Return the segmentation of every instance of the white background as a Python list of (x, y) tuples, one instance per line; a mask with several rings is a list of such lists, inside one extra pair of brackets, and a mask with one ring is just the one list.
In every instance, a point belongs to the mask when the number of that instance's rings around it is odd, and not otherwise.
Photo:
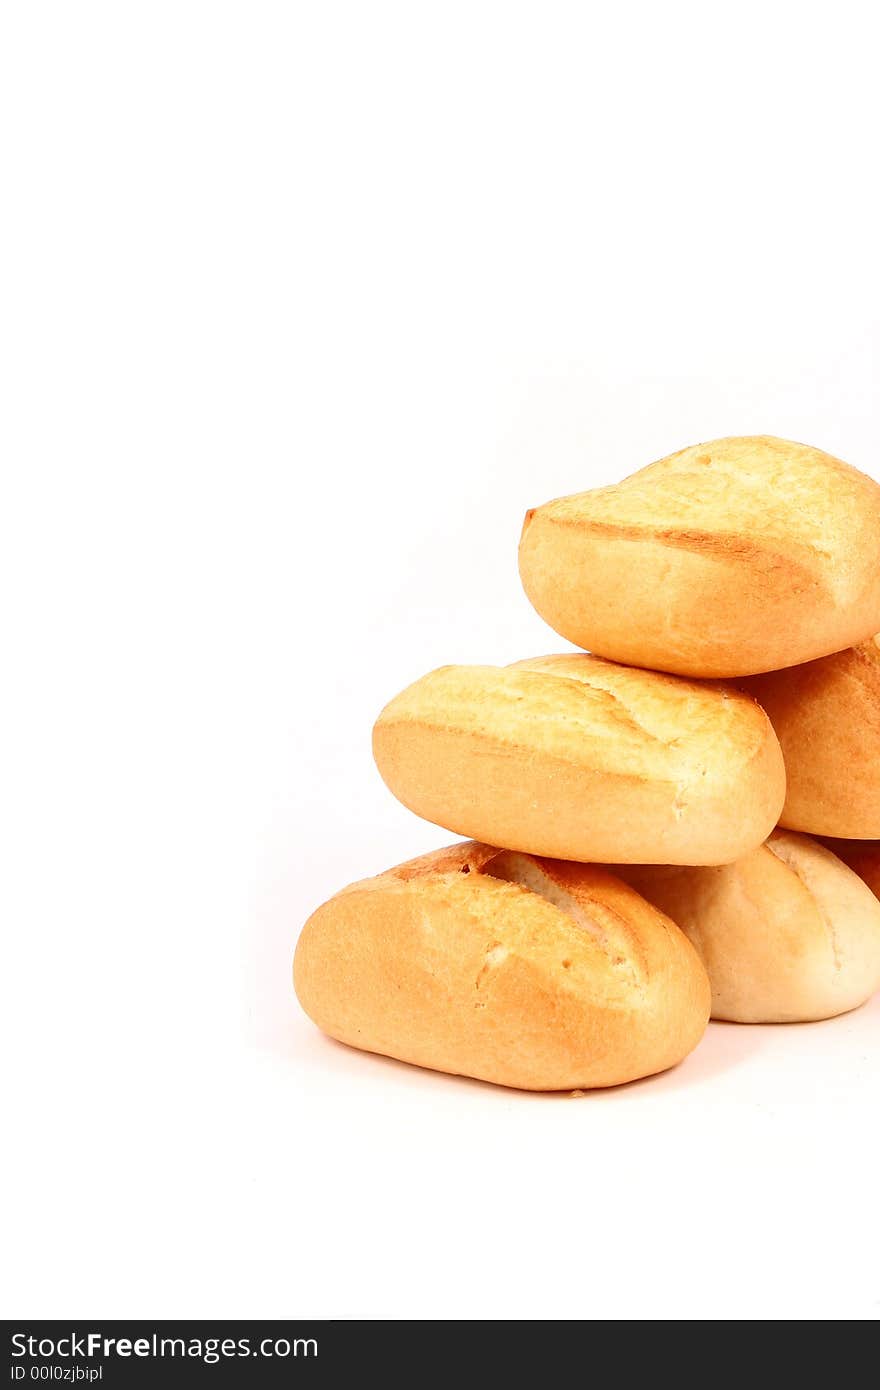
[(614, 478), (686, 444), (731, 433), (771, 432), (818, 444), (880, 477), (876, 35), (864, 4), (498, 4), (6, 3), (0, 22), (2, 445), (4, 1026), (9, 1100), (2, 1153), (7, 1316), (876, 1318), (880, 1309), (877, 1198), (880, 1002), (830, 1024), (778, 1029), (712, 1025), (701, 1049), (666, 1077), (578, 1099), (521, 1095), (353, 1053), (321, 1038), (298, 1010), (288, 978), (295, 938), (306, 915), (340, 886), (454, 838), (413, 818), (388, 795), (370, 761), (370, 727), (379, 709), (402, 685), (443, 662), (501, 662), (560, 648), (519, 590), (515, 550), (525, 507)]

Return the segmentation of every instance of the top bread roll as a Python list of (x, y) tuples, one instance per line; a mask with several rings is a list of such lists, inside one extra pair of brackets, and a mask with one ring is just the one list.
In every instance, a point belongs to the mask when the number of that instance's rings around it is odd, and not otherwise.
[(766, 714), (753, 699), (731, 687), (709, 685), (622, 666), (586, 654), (573, 653), (524, 661), (510, 667), (448, 666), (428, 674), (390, 701), (374, 727), (373, 748), (379, 771), (392, 792), (413, 812), (446, 828), (498, 846), (547, 857), (579, 861), (715, 864), (730, 862), (762, 842), (776, 824), (784, 799), (785, 779), (781, 751)]
[(824, 656), (860, 642), (880, 628), (880, 487), (867, 476), (818, 449), (768, 436), (724, 439), (687, 448), (639, 471), (618, 484), (558, 499), (527, 513), (520, 545), (520, 570), (526, 593), (541, 616), (559, 633), (579, 646), (616, 661), (685, 675), (727, 677), (755, 674)]

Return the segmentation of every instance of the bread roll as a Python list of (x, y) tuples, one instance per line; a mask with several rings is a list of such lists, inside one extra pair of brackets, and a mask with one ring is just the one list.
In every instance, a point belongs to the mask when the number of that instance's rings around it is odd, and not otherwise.
[(777, 741), (763, 711), (743, 693), (620, 666), (589, 655), (575, 653), (520, 662), (510, 668), (445, 666), (422, 678), (389, 703), (375, 724), (373, 744), (377, 765), (390, 790), (413, 812), (453, 831), (524, 852), (577, 861), (716, 864), (731, 861), (762, 842), (776, 824), (784, 795), (784, 770)]
[(880, 838), (880, 647), (875, 637), (857, 646), (817, 661), (752, 678), (742, 684), (763, 706), (773, 723), (783, 751), (787, 775), (787, 793), (781, 820), (784, 826), (819, 835), (863, 839)]
[(776, 669), (842, 650), (880, 629), (880, 487), (868, 477), (818, 449), (767, 436), (724, 439), (688, 448), (645, 468), (618, 484), (552, 501), (526, 514), (520, 547), (520, 569), (525, 590), (536, 609), (555, 630), (574, 643), (616, 661), (692, 676), (731, 677)]
[(718, 868), (640, 867), (621, 871), (627, 882), (679, 924), (693, 942), (708, 971), (712, 989), (712, 1015), (716, 1018), (748, 1023), (797, 1022), (828, 1018), (859, 1006), (880, 987), (880, 903), (856, 874), (823, 846), (803, 835), (780, 831), (734, 864)]
[(294, 964), (295, 988), (304, 1010), (324, 1032), (349, 1045), (427, 1067), (525, 1089), (548, 1090), (609, 1086), (663, 1070), (680, 1061), (702, 1037), (709, 1014), (709, 984), (695, 951), (675, 925), (603, 869), (535, 859), (466, 842), (420, 858), (344, 889), (312, 914), (299, 939)]
[(876, 896), (880, 899), (880, 841), (841, 840), (828, 837), (822, 840), (827, 848), (839, 858), (862, 879)]

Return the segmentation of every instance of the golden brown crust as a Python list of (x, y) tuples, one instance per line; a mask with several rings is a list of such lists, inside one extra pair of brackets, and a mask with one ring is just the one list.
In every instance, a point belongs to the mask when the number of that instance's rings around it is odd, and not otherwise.
[(880, 626), (880, 488), (872, 479), (818, 449), (768, 436), (723, 439), (685, 449), (634, 474), (617, 485), (558, 499), (527, 513), (520, 545), (520, 574), (530, 601), (555, 630), (579, 645), (620, 662), (696, 676), (731, 677), (779, 668), (837, 651), (861, 641)]
[(771, 719), (782, 748), (787, 774), (787, 792), (781, 822), (784, 826), (822, 836), (870, 839), (880, 837), (880, 648), (875, 637), (858, 646), (803, 665), (761, 675), (742, 682), (742, 686), (760, 702)]
[(415, 813), (461, 834), (526, 852), (575, 861), (726, 863), (763, 841), (776, 823), (784, 795), (784, 775), (779, 748), (768, 721), (754, 701), (731, 688), (711, 686), (624, 667), (583, 653), (532, 659), (509, 667), (445, 667), (427, 675), (389, 702), (374, 728), (374, 754), (381, 774), (393, 793)]
[(778, 831), (762, 846), (730, 865), (714, 868), (638, 866), (620, 870), (625, 880), (678, 924), (694, 944), (707, 969), (712, 987), (712, 1015), (716, 1018), (750, 1023), (807, 1021), (827, 1018), (862, 1005), (880, 986), (880, 904), (854, 872), (816, 841), (792, 832)]
[(549, 1090), (609, 1086), (662, 1070), (681, 1060), (701, 1039), (709, 1014), (709, 984), (695, 951), (677, 927), (607, 871), (592, 866), (561, 864), (467, 842), (426, 856), (343, 890), (312, 914), (299, 940), (294, 965), (295, 988), (303, 1008), (323, 1031), (347, 1044), (427, 1067), (526, 1089)]

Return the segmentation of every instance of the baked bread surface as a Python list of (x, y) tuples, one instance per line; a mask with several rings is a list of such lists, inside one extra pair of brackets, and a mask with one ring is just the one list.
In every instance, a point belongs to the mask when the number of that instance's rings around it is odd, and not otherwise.
[(620, 870), (628, 883), (678, 923), (695, 946), (706, 967), (712, 987), (712, 1017), (746, 1023), (801, 1022), (828, 1018), (860, 1006), (880, 987), (880, 903), (863, 881), (826, 847), (804, 835), (778, 830), (761, 846), (731, 865), (714, 868), (638, 866)]
[(823, 836), (822, 843), (860, 877), (877, 897), (880, 898), (880, 841), (848, 839), (837, 839)]
[(507, 668), (446, 666), (420, 679), (390, 702), (375, 724), (373, 744), (377, 765), (390, 790), (413, 812), (462, 835), (530, 853), (583, 862), (721, 863), (731, 861), (762, 842), (776, 824), (784, 797), (784, 772), (779, 747), (766, 715), (752, 699), (731, 687), (704, 684), (621, 666), (587, 654), (575, 653), (525, 660)]
[(294, 985), (303, 1008), (323, 1032), (349, 1045), (427, 1067), (525, 1089), (551, 1090), (609, 1086), (660, 1071), (680, 1061), (700, 1040), (709, 1015), (709, 984), (695, 949), (671, 921), (604, 869), (538, 859), (469, 842), (430, 854), (344, 889), (314, 913), (302, 931), (294, 963)]
[(748, 675), (804, 662), (855, 644), (880, 628), (880, 488), (871, 478), (819, 449), (770, 436), (726, 438), (690, 447), (646, 467), (617, 484), (551, 501), (527, 513), (520, 545), (520, 573), (526, 593), (541, 616), (569, 641), (615, 661), (687, 675), (718, 677)]
[(873, 637), (857, 646), (816, 661), (756, 677), (742, 683), (767, 711), (781, 744), (787, 775), (787, 791), (781, 821), (784, 826), (823, 836), (865, 839), (880, 838), (880, 637)]

